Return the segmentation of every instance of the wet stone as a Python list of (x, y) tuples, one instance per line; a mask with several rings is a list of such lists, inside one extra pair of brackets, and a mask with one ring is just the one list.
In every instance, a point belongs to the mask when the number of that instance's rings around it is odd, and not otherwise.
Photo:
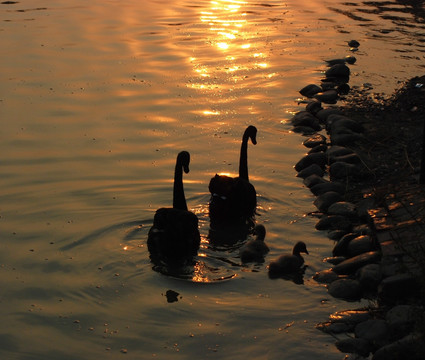
[(346, 217), (345, 216), (337, 215), (325, 215), (321, 217), (321, 218), (318, 222), (315, 227), (318, 230), (330, 230), (328, 229), (339, 230), (350, 231), (352, 227), (351, 221)]
[(350, 76), (350, 70), (347, 65), (343, 64), (336, 64), (332, 66), (325, 72), (325, 76), (328, 78), (345, 78)]
[(339, 98), (339, 95), (337, 91), (333, 89), (318, 93), (314, 95), (314, 98), (324, 103), (329, 104), (335, 104)]
[(330, 240), (332, 240), (339, 241), (343, 236), (347, 234), (347, 232), (346, 230), (342, 230), (338, 229), (340, 230), (329, 230), (327, 236)]
[(347, 278), (343, 278), (335, 281), (328, 285), (328, 291), (333, 297), (348, 300), (357, 300), (361, 298), (362, 294), (361, 287), (359, 281), (352, 279)]
[(383, 340), (387, 338), (389, 333), (387, 324), (385, 320), (379, 319), (371, 319), (364, 322), (358, 324), (355, 328), (355, 336), (358, 338), (362, 338), (374, 342), (378, 342)]
[(323, 177), (316, 174), (313, 174), (309, 176), (305, 178), (304, 177), (303, 184), (309, 188), (310, 188), (317, 184), (323, 183), (327, 183), (328, 181), (329, 180), (325, 180)]
[(322, 168), (323, 169), (324, 169), (327, 162), (327, 158), (325, 154), (326, 153), (320, 152), (318, 153), (314, 153), (306, 155), (299, 160), (296, 164), (295, 166), (295, 170), (299, 172), (300, 171), (311, 165), (316, 164)]
[(338, 193), (333, 191), (328, 192), (318, 196), (314, 202), (314, 205), (317, 207), (319, 211), (323, 212), (327, 212), (328, 208), (334, 203), (342, 200), (342, 196)]
[(348, 257), (349, 255), (348, 247), (350, 242), (357, 237), (357, 234), (353, 233), (347, 233), (336, 243), (332, 252), (334, 256), (344, 256)]
[(312, 193), (317, 196), (325, 193), (331, 191), (333, 191), (343, 195), (345, 194), (345, 188), (342, 183), (333, 181), (333, 182), (324, 183), (313, 186), (311, 188)]
[(363, 289), (370, 290), (375, 290), (381, 281), (382, 279), (382, 273), (379, 264), (368, 264), (359, 269), (357, 273), (357, 277)]
[(313, 279), (319, 283), (322, 283), (329, 284), (335, 281), (339, 278), (337, 274), (330, 269), (326, 269), (316, 273), (313, 277)]
[(371, 350), (371, 347), (370, 342), (364, 339), (348, 338), (346, 339), (337, 340), (335, 344), (338, 350), (345, 353), (352, 353), (359, 354), (363, 356), (368, 356)]
[(333, 269), (336, 273), (341, 275), (344, 274), (348, 275), (353, 273), (365, 265), (373, 263), (377, 263), (381, 258), (381, 254), (377, 251), (371, 251), (373, 252), (368, 252), (354, 257), (346, 260), (335, 266)]
[(319, 165), (315, 164), (313, 164), (300, 171), (297, 175), (297, 177), (300, 177), (304, 179), (314, 174), (319, 176), (323, 176), (325, 172), (324, 171)]
[(319, 111), (315, 114), (321, 123), (325, 123), (330, 114), (342, 114), (341, 110), (338, 110), (340, 109), (329, 107), (331, 108), (326, 108), (322, 110)]
[(319, 86), (315, 84), (309, 84), (302, 88), (299, 92), (302, 95), (308, 97), (312, 97), (316, 94), (322, 91), (322, 88)]
[(375, 250), (375, 246), (373, 241), (371, 237), (368, 235), (361, 235), (351, 240), (349, 244), (348, 245), (348, 250), (349, 256), (355, 256), (368, 252)]
[(357, 217), (356, 205), (352, 203), (344, 201), (340, 201), (342, 202), (337, 202), (331, 205), (328, 210), (328, 213), (332, 215), (338, 215), (345, 216), (350, 218), (354, 218)]
[(326, 142), (326, 138), (324, 135), (320, 134), (316, 134), (316, 135), (310, 137), (303, 142), (303, 145), (308, 148), (313, 148), (321, 144), (325, 144)]

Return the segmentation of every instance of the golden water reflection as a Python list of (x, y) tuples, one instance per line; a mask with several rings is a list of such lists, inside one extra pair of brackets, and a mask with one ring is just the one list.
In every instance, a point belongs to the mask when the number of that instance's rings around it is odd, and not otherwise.
[[(200, 19), (201, 25), (205, 25), (208, 34), (206, 42), (211, 48), (197, 57), (190, 57), (189, 61), (193, 67), (195, 78), (189, 85), (192, 89), (203, 92), (210, 96), (215, 96), (213, 103), (220, 104), (238, 101), (242, 95), (247, 97), (253, 80), (258, 76), (269, 79), (275, 76), (274, 72), (264, 73), (270, 69), (267, 55), (257, 49), (264, 49), (264, 44), (258, 32), (258, 27), (249, 18), (249, 2), (232, 0), (215, 0), (210, 2), (210, 7), (200, 12)], [(200, 113), (206, 117), (221, 115), (226, 113), (218, 109), (207, 108)]]

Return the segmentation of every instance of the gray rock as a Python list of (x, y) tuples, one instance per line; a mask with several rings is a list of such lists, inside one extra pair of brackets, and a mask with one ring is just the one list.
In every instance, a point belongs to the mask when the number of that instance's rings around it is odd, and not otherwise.
[(344, 275), (352, 274), (360, 268), (368, 264), (375, 263), (379, 262), (381, 255), (378, 251), (374, 251), (365, 253), (346, 260), (335, 266), (333, 269), (337, 274), (341, 275), (346, 274)]
[(348, 233), (342, 237), (335, 245), (332, 252), (333, 256), (343, 256), (347, 257), (349, 256), (349, 252), (348, 247), (350, 242), (357, 237), (357, 234), (353, 233)]
[(329, 284), (337, 280), (339, 277), (337, 274), (330, 269), (326, 269), (319, 272), (316, 272), (316, 273), (313, 277), (314, 280), (320, 283), (324, 283)]
[(344, 201), (340, 201), (342, 202), (337, 202), (331, 205), (328, 210), (328, 213), (332, 215), (339, 215), (351, 218), (353, 218), (357, 217), (356, 205), (352, 203)]
[(336, 265), (340, 263), (345, 260), (346, 260), (346, 258), (342, 256), (335, 256), (331, 257), (328, 257), (323, 260), (325, 262), (327, 262), (331, 264)]
[(303, 182), (306, 187), (311, 188), (317, 184), (326, 183), (330, 181), (324, 179), (323, 177), (316, 174), (313, 174), (309, 176), (305, 178), (304, 178)]
[(371, 360), (398, 360), (402, 359), (417, 360), (423, 360), (424, 356), (425, 342), (422, 334), (412, 333), (397, 341), (382, 347), (375, 352)]
[(314, 115), (307, 111), (301, 111), (297, 113), (296, 113), (291, 120), (292, 126), (297, 127), (302, 126), (311, 128), (317, 131), (321, 130), (321, 125), (320, 127), (319, 121)]
[(323, 92), (320, 92), (314, 95), (314, 98), (324, 103), (329, 104), (335, 104), (339, 98), (339, 95), (337, 91), (333, 89), (328, 90)]
[(325, 168), (327, 162), (327, 158), (325, 154), (326, 153), (320, 152), (316, 153), (312, 153), (304, 156), (297, 162), (295, 166), (295, 170), (298, 172), (304, 169), (313, 164), (317, 164), (318, 165), (323, 169)]
[(337, 157), (355, 153), (354, 152), (354, 151), (346, 147), (334, 145), (334, 146), (329, 147), (326, 152), (327, 157), (328, 156), (330, 164), (331, 163), (336, 161), (334, 159)]
[(335, 281), (328, 285), (328, 291), (333, 297), (348, 300), (359, 300), (362, 295), (362, 290), (359, 281), (352, 279), (346, 278), (342, 278)]
[(393, 337), (398, 338), (408, 333), (414, 329), (415, 323), (417, 319), (421, 319), (423, 315), (423, 308), (418, 306), (408, 305), (397, 305), (388, 311), (385, 317), (387, 323)]
[(300, 90), (299, 91), (300, 94), (307, 97), (312, 97), (317, 93), (321, 92), (322, 90), (323, 89), (319, 86), (315, 84), (310, 84), (308, 85), (307, 85)]
[(329, 191), (331, 192), (328, 192), (318, 196), (314, 202), (314, 204), (318, 209), (321, 212), (327, 212), (327, 209), (334, 203), (342, 200), (342, 196), (338, 193), (333, 191)]
[(311, 190), (313, 194), (317, 196), (330, 191), (333, 191), (343, 195), (345, 194), (345, 188), (343, 184), (339, 182), (335, 181), (331, 182), (330, 182), (318, 184), (311, 187)]
[(381, 319), (371, 319), (356, 325), (354, 333), (356, 337), (359, 338), (365, 339), (375, 344), (377, 343), (381, 343), (388, 338), (389, 332), (387, 324), (385, 320)]
[(306, 106), (306, 109), (307, 111), (312, 113), (313, 114), (317, 114), (317, 112), (323, 109), (322, 106), (321, 102), (316, 99), (312, 99), (311, 102), (310, 100)]
[(414, 296), (420, 296), (420, 287), (417, 282), (416, 278), (409, 274), (396, 274), (396, 275), (388, 277), (382, 280), (378, 287), (378, 292), (379, 296), (387, 301), (393, 301), (403, 299)]
[(343, 230), (337, 229), (339, 230), (329, 230), (327, 236), (330, 240), (338, 241), (345, 235), (350, 231)]
[(334, 64), (336, 65), (332, 65), (325, 73), (325, 76), (328, 78), (345, 78), (350, 76), (350, 69), (344, 64)]
[(368, 356), (372, 348), (371, 344), (367, 340), (363, 339), (351, 338), (347, 338), (345, 339), (337, 340), (335, 344), (338, 350), (345, 353), (353, 353), (358, 354), (364, 356)]
[(319, 176), (323, 176), (325, 172), (324, 171), (319, 165), (315, 164), (314, 164), (307, 167), (300, 171), (297, 175), (297, 177), (300, 177), (304, 179), (314, 174)]
[(345, 179), (352, 176), (357, 175), (358, 171), (359, 171), (357, 167), (355, 165), (344, 162), (338, 161), (333, 163), (329, 166), (329, 171), (331, 178), (341, 179)]
[(321, 217), (321, 218), (318, 222), (315, 227), (318, 230), (330, 230), (328, 229), (339, 230), (350, 231), (352, 227), (352, 223), (351, 222), (348, 218), (341, 215), (325, 215)]
[(327, 139), (324, 135), (320, 134), (315, 134), (315, 135), (310, 137), (303, 142), (303, 145), (308, 148), (313, 148), (321, 144), (326, 144), (326, 139)]
[(372, 251), (376, 249), (376, 247), (372, 239), (369, 235), (361, 235), (351, 240), (349, 244), (348, 245), (348, 255), (351, 257), (359, 255), (368, 252)]
[(334, 114), (342, 114), (341, 110), (338, 110), (340, 109), (330, 107), (319, 111), (315, 114), (321, 123), (325, 123), (329, 115)]
[(378, 286), (382, 279), (382, 273), (379, 264), (368, 264), (359, 269), (357, 273), (357, 277), (363, 289), (370, 291), (371, 290), (376, 290), (377, 286)]

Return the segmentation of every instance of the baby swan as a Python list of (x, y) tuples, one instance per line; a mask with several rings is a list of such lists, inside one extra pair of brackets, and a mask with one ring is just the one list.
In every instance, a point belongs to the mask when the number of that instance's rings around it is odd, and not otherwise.
[(295, 273), (300, 271), (303, 264), (304, 264), (304, 260), (300, 253), (309, 254), (305, 243), (301, 241), (294, 245), (292, 256), (288, 254), (281, 255), (275, 260), (270, 263), (269, 268), (269, 272), (270, 276), (275, 277)]
[(266, 228), (260, 224), (255, 226), (254, 231), (256, 238), (247, 242), (246, 244), (241, 247), (240, 252), (240, 258), (243, 263), (252, 262), (264, 262), (264, 256), (269, 252), (269, 248), (264, 241), (266, 233)]

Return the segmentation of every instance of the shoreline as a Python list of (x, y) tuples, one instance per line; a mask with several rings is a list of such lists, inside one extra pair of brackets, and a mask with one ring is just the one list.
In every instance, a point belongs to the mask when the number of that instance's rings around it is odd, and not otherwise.
[[(329, 315), (329, 319), (316, 327), (337, 338), (336, 345), (341, 352), (350, 354), (346, 359), (375, 359), (424, 358), (419, 350), (425, 347), (424, 307), (425, 301), (425, 199), (424, 171), (422, 149), (425, 118), (425, 76), (411, 78), (389, 96), (371, 93), (369, 87), (350, 89), (348, 85), (349, 77), (349, 63), (345, 58), (330, 62), (320, 85), (310, 84), (299, 91), (306, 99), (306, 109), (295, 114), (292, 120), (294, 130), (307, 138), (303, 143), (309, 151), (295, 166), (297, 176), (303, 179), (304, 184), (316, 197), (314, 204), (318, 209), (311, 214), (318, 218), (316, 230), (325, 231), (335, 245), (325, 262), (329, 263), (329, 269), (317, 273), (313, 279), (326, 285), (331, 296), (351, 301), (365, 298), (376, 304), (366, 309), (356, 309)], [(335, 105), (339, 101), (343, 101), (344, 105)]]

